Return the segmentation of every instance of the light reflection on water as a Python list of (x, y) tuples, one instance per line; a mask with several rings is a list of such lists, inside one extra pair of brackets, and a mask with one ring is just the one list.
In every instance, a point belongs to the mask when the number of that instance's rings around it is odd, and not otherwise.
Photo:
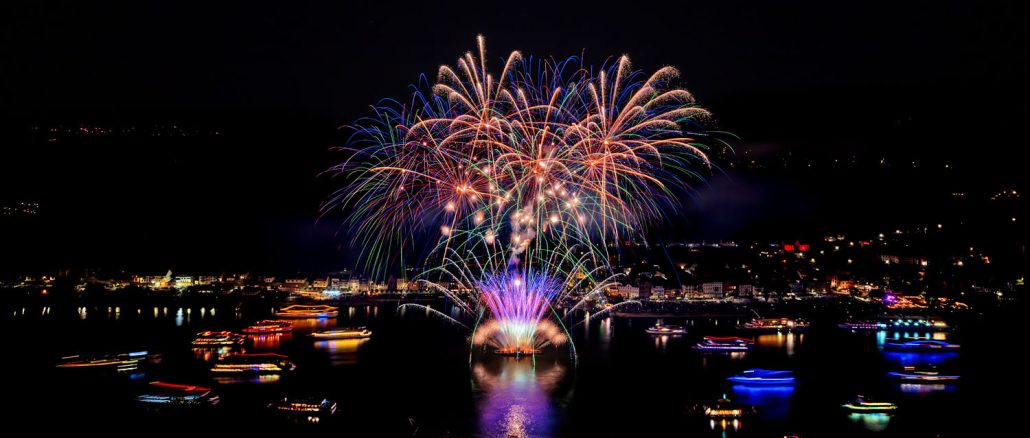
[(336, 326), (336, 318), (305, 318), (303, 319), (295, 319), (291, 321), (295, 331), (304, 332), (311, 332), (325, 329)]
[(267, 350), (278, 349), (281, 347), (283, 342), (292, 338), (292, 333), (273, 333), (275, 334), (246, 335), (252, 340), (254, 348)]
[(260, 375), (238, 376), (215, 376), (212, 380), (219, 384), (237, 384), (241, 383), (262, 384), (268, 384), (278, 382), (281, 378), (281, 376), (277, 374), (258, 374)]
[(850, 420), (861, 425), (868, 430), (875, 432), (881, 432), (885, 430), (889, 424), (891, 417), (889, 414), (881, 413), (852, 413), (848, 415)]
[(486, 357), (472, 366), (473, 383), (484, 393), (480, 403), (480, 429), (483, 436), (512, 438), (542, 436), (551, 436), (554, 427), (556, 413), (551, 401), (550, 396), (560, 385), (566, 373), (566, 366), (553, 359), (545, 359), (501, 357)]
[(756, 406), (758, 410), (758, 416), (764, 419), (778, 421), (786, 421), (790, 411), (790, 404), (795, 389), (793, 385), (745, 385), (737, 384), (732, 387), (733, 392), (737, 395), (736, 401), (746, 405)]
[(361, 339), (322, 340), (314, 342), (315, 348), (326, 350), (329, 354), (330, 364), (334, 366), (357, 364), (358, 360), (357, 353), (362, 345), (369, 341), (369, 337)]
[(803, 343), (805, 334), (789, 332), (785, 333), (781, 332), (774, 333), (758, 335), (756, 339), (756, 346), (764, 348), (785, 348), (788, 357), (794, 357), (796, 345)]
[(957, 385), (953, 384), (937, 383), (901, 383), (899, 386), (901, 393), (922, 395), (941, 392), (953, 392), (957, 390)]
[(216, 347), (193, 347), (193, 352), (194, 358), (203, 362), (212, 363), (219, 358), (219, 357), (229, 353), (233, 348), (229, 346), (218, 346)]

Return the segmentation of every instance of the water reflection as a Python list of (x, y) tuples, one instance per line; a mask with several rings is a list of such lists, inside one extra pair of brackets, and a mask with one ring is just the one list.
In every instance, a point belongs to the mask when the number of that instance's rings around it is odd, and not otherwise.
[(764, 348), (785, 348), (788, 357), (793, 357), (795, 353), (795, 347), (804, 341), (804, 334), (800, 333), (787, 332), (787, 333), (778, 332), (773, 334), (763, 334), (756, 337), (756, 346)]
[(733, 392), (737, 395), (736, 400), (742, 404), (756, 406), (760, 418), (777, 421), (783, 421), (787, 419), (790, 409), (790, 403), (794, 393), (794, 385), (738, 385), (732, 387)]
[(196, 347), (192, 348), (194, 358), (201, 361), (210, 363), (213, 362), (223, 355), (227, 354), (231, 351), (232, 347), (228, 346), (220, 346), (216, 347), (210, 347), (206, 348)]
[(885, 430), (889, 424), (891, 418), (889, 414), (881, 413), (849, 413), (849, 419), (853, 422), (860, 424), (868, 430), (875, 432), (881, 432)]
[(902, 393), (911, 394), (922, 395), (941, 392), (953, 392), (957, 390), (957, 386), (953, 384), (935, 383), (903, 383), (898, 386)]
[(318, 330), (324, 330), (324, 329), (336, 326), (336, 318), (305, 318), (303, 319), (296, 319), (291, 321), (295, 331), (306, 332), (312, 332)]
[(473, 365), (472, 373), (475, 385), (483, 391), (484, 397), (480, 403), (480, 429), (485, 436), (496, 437), (512, 437), (551, 436), (555, 421), (555, 410), (549, 395), (559, 387), (566, 373), (566, 366), (553, 359), (534, 360), (534, 358), (486, 357)]
[(258, 349), (279, 349), (282, 345), (283, 342), (292, 338), (292, 333), (273, 333), (275, 334), (249, 335), (247, 337), (251, 339), (254, 347)]
[(358, 358), (357, 353), (362, 345), (369, 341), (369, 337), (360, 339), (323, 340), (314, 342), (315, 348), (326, 350), (329, 354), (330, 364), (334, 366), (351, 365), (358, 362)]
[(935, 366), (952, 360), (958, 357), (959, 352), (945, 352), (941, 353), (931, 352), (908, 352), (886, 351), (882, 353), (886, 359), (900, 366), (905, 366), (922, 367)]

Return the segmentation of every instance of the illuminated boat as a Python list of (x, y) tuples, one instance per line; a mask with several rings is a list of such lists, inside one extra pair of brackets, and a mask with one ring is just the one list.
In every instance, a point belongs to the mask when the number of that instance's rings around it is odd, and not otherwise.
[(703, 351), (739, 352), (744, 351), (749, 351), (752, 347), (752, 340), (744, 338), (734, 337), (718, 337), (706, 336), (703, 341), (693, 346), (692, 349)]
[(232, 353), (221, 357), (211, 370), (213, 372), (219, 374), (242, 374), (246, 373), (257, 374), (280, 374), (295, 369), (295, 365), (290, 361), (288, 356), (272, 353), (242, 354), (244, 353)]
[(645, 331), (649, 334), (656, 335), (678, 335), (687, 333), (687, 329), (685, 327), (677, 325), (666, 325), (656, 324), (655, 326), (647, 328)]
[(956, 375), (952, 375), (940, 374), (936, 369), (924, 370), (920, 370), (910, 366), (906, 366), (902, 371), (896, 371), (888, 372), (887, 376), (904, 381), (929, 382), (942, 382), (957, 381), (960, 376)]
[(800, 331), (807, 330), (809, 326), (809, 322), (802, 320), (796, 320), (789, 318), (756, 318), (748, 322), (738, 325), (737, 328), (743, 330), (766, 331)]
[(956, 351), (961, 347), (957, 344), (951, 344), (943, 341), (935, 340), (917, 340), (901, 343), (888, 342), (883, 344), (884, 349), (899, 351)]
[(227, 331), (206, 331), (198, 333), (192, 341), (192, 345), (196, 347), (209, 347), (234, 346), (243, 344), (245, 340), (243, 336)]
[(724, 393), (723, 397), (711, 403), (707, 403), (701, 406), (701, 412), (706, 416), (712, 419), (727, 419), (740, 418), (754, 414), (756, 409), (752, 406), (737, 404), (728, 399)]
[(364, 327), (354, 327), (352, 328), (344, 328), (321, 331), (311, 333), (311, 336), (320, 339), (354, 339), (367, 338), (373, 335), (371, 331)]
[(862, 322), (851, 322), (838, 324), (838, 327), (845, 329), (852, 330), (872, 330), (876, 331), (883, 330), (890, 328), (889, 324), (884, 322), (868, 321), (864, 321)]
[(62, 358), (62, 363), (55, 366), (58, 368), (112, 368), (118, 371), (129, 371), (136, 370), (141, 362), (147, 359), (149, 355), (147, 351), (139, 351), (113, 355), (91, 356), (84, 357), (79, 355), (67, 356)]
[(281, 309), (274, 314), (278, 317), (285, 318), (333, 318), (337, 317), (339, 312), (336, 307), (325, 305), (292, 305)]
[(855, 400), (844, 404), (842, 406), (849, 411), (861, 413), (881, 413), (893, 411), (897, 409), (897, 405), (890, 402), (873, 402), (866, 400), (864, 396), (858, 395)]
[(786, 370), (768, 370), (758, 368), (746, 370), (740, 374), (728, 377), (727, 380), (735, 383), (753, 385), (790, 385), (795, 383), (795, 378), (792, 371)]
[(284, 398), (268, 404), (268, 408), (279, 413), (290, 415), (321, 416), (326, 416), (331, 415), (336, 412), (337, 404), (327, 399), (309, 398), (296, 398), (284, 397)]
[(136, 401), (148, 405), (198, 406), (209, 405), (216, 405), (219, 401), (219, 397), (209, 388), (193, 385), (188, 385), (169, 383), (157, 381), (150, 383), (149, 392), (138, 396)]
[(289, 321), (275, 320), (263, 320), (243, 329), (242, 332), (246, 334), (260, 334), (283, 333), (290, 333), (293, 329), (293, 325)]
[(878, 331), (882, 330), (895, 331), (917, 330), (932, 331), (937, 331), (948, 330), (951, 328), (943, 321), (920, 317), (905, 317), (903, 316), (886, 318), (874, 321), (865, 321), (841, 323), (837, 327), (850, 330), (867, 330)]

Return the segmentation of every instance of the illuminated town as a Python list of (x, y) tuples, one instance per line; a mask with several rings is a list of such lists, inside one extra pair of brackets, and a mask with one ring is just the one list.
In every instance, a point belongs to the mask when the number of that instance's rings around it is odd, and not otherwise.
[(1019, 433), (1020, 392), (1015, 388), (1027, 266), (1025, 173), (1017, 135), (1026, 114), (1026, 56), (1018, 56), (1026, 15), (1013, 4), (955, 2), (928, 8), (902, 4), (643, 4), (628, 8), (565, 4), (529, 9), (510, 4), (444, 5), (250, 3), (245, 7), (156, 2), (145, 6), (43, 3), (10, 6), (0, 159), (0, 327), (5, 331), (9, 429), (26, 433), (188, 436), (315, 433), (365, 437), (884, 437), (1007, 436)]

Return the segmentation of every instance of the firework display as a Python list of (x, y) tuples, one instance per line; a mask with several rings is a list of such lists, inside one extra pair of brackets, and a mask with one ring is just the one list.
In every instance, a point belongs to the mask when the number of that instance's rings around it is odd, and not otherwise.
[(436, 83), (417, 86), (407, 102), (387, 101), (374, 108), (374, 115), (358, 121), (347, 149), (352, 157), (334, 168), (348, 183), (331, 197), (325, 208), (346, 208), (356, 245), (361, 248), (369, 270), (403, 260), (404, 250), (411, 254), (428, 247), (422, 281), (446, 294), (470, 314), (486, 319), (473, 336), (473, 343), (494, 346), (498, 352), (531, 352), (546, 344), (563, 344), (568, 337), (560, 321), (549, 321), (554, 305), (575, 292), (587, 297), (613, 281), (607, 268), (609, 242), (637, 233), (678, 204), (678, 198), (708, 169), (703, 124), (708, 115), (685, 89), (675, 87), (678, 71), (668, 66), (648, 76), (633, 70), (625, 55), (596, 71), (575, 57), (560, 61), (534, 59), (512, 51), (496, 76), (488, 68), (484, 39), (478, 38), (478, 53), (467, 53), (453, 66), (441, 66)]

